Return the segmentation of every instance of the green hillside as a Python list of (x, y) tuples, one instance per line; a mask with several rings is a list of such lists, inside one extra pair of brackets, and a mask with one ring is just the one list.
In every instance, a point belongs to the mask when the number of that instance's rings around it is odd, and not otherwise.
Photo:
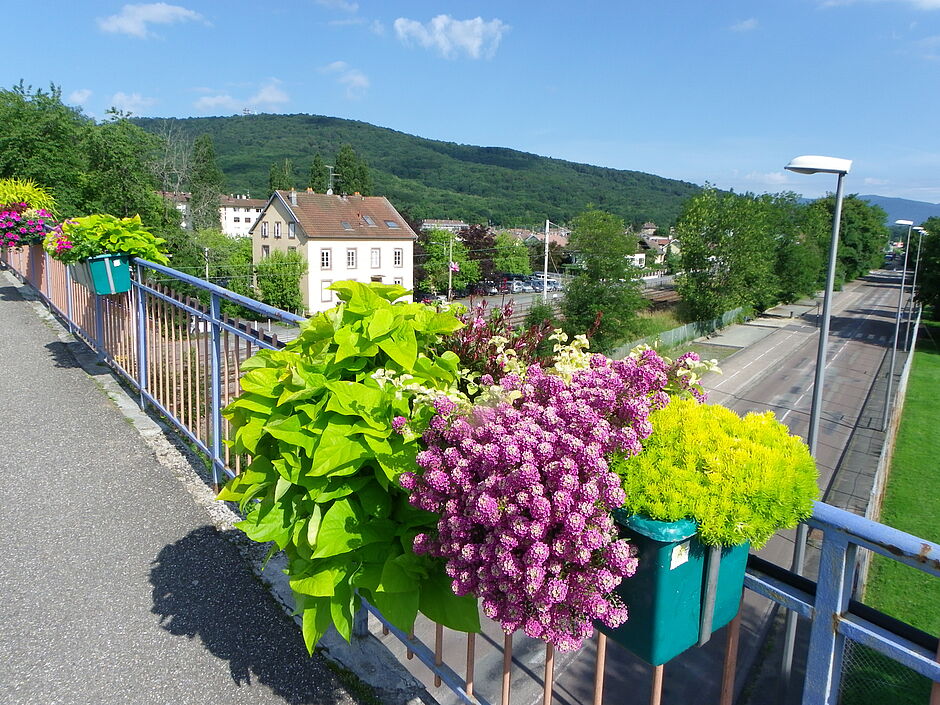
[(219, 164), (227, 179), (225, 190), (232, 193), (250, 193), (254, 197), (266, 197), (269, 168), (274, 161), (292, 159), (299, 186), (304, 188), (314, 154), (319, 151), (328, 164), (343, 143), (349, 142), (369, 164), (377, 195), (385, 195), (399, 208), (415, 218), (449, 218), (507, 226), (537, 224), (546, 218), (563, 224), (591, 203), (634, 223), (651, 220), (663, 226), (674, 223), (686, 198), (701, 190), (697, 185), (638, 172), (610, 169), (553, 159), (504, 148), (470, 146), (426, 139), (356, 121), (312, 115), (259, 115), (180, 119), (140, 118), (133, 120), (147, 131), (162, 133), (171, 122), (190, 138), (208, 132), (214, 140)]

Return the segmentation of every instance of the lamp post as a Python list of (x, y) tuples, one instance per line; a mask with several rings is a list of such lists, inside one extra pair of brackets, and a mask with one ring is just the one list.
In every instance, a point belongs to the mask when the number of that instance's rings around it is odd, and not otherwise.
[[(814, 381), (814, 386), (807, 439), (807, 446), (815, 459), (825, 371), (830, 318), (830, 309), (836, 269), (838, 243), (843, 197), (843, 179), (850, 170), (853, 161), (846, 159), (814, 155), (794, 157), (785, 168), (790, 171), (802, 174), (824, 173), (837, 175), (837, 182), (826, 283), (824, 294), (822, 316), (819, 327), (819, 336)], [(781, 691), (781, 697), (785, 698), (789, 686), (797, 622), (797, 614), (792, 610), (787, 613), (782, 672), (784, 686)], [(791, 571), (802, 575), (808, 529), (804, 522), (797, 527)]]
[(887, 431), (892, 393), (894, 371), (895, 367), (901, 318), (906, 280), (910, 238), (913, 221), (909, 220), (896, 220), (895, 224), (909, 227), (904, 247), (904, 261), (897, 307), (895, 327), (888, 381), (884, 405), (882, 430)]
[(911, 310), (908, 319), (905, 334), (905, 351), (908, 351), (913, 342), (910, 337), (910, 329), (914, 311), (917, 307), (914, 299), (916, 295), (916, 284), (919, 267), (919, 263), (922, 241), (925, 230), (923, 227), (913, 227), (913, 230), (918, 232), (918, 245), (910, 296), (911, 300)]

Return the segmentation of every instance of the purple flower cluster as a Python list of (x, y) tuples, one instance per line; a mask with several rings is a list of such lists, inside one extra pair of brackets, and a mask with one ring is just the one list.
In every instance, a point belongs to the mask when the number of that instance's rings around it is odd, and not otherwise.
[(19, 247), (41, 236), (53, 218), (52, 214), (43, 209), (30, 210), (27, 203), (17, 203), (9, 205), (0, 205), (0, 247)]
[(475, 405), (470, 413), (463, 413), (447, 398), (434, 405), (437, 412), (423, 438), (427, 447), (416, 458), (423, 473), (405, 473), (400, 480), (414, 505), (439, 515), (436, 535), (419, 534), (414, 541), (414, 551), (444, 558), (454, 593), (479, 596), (485, 615), (499, 622), (507, 633), (522, 628), (528, 636), (549, 641), (561, 650), (572, 650), (592, 634), (594, 619), (614, 628), (627, 620), (627, 609), (613, 592), (622, 579), (635, 573), (637, 561), (632, 546), (618, 537), (610, 511), (622, 505), (625, 499), (619, 478), (608, 469), (607, 456), (616, 451), (635, 454), (651, 431), (648, 414), (669, 402), (664, 390), (673, 369), (652, 350), (617, 362), (600, 355), (592, 356), (589, 368), (574, 371), (569, 382), (532, 364), (523, 378), (510, 374), (499, 383), (513, 401), (491, 406)]

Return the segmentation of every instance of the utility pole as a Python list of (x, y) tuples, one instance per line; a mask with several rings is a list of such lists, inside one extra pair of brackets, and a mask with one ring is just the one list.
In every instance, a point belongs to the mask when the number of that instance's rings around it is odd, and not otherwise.
[(447, 299), (449, 302), (452, 298), (453, 290), (452, 284), (453, 280), (453, 256), (454, 234), (451, 230), (450, 235), (449, 247), (448, 264), (448, 292)]
[(205, 269), (205, 276), (204, 278), (208, 283), (209, 279), (209, 250), (208, 246), (203, 248), (203, 253)]
[(550, 222), (547, 218), (545, 222), (544, 239), (544, 253), (543, 276), (543, 287), (542, 298), (543, 304), (547, 304), (547, 290), (548, 268), (549, 244), (549, 230)]

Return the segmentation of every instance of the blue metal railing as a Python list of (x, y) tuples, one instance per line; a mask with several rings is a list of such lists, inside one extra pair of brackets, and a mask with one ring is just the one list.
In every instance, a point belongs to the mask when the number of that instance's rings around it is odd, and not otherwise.
[[(256, 348), (277, 348), (279, 343), (262, 332), (221, 315), (221, 301), (233, 302), (264, 317), (295, 324), (304, 319), (165, 266), (137, 259), (136, 274), (126, 301), (116, 297), (88, 297), (82, 287), (75, 287), (67, 271), (35, 247), (26, 253), (3, 252), (2, 260), (35, 288), (44, 301), (139, 393), (141, 406), (151, 405), (167, 418), (211, 459), (214, 483), (218, 484), (221, 474), (232, 476), (236, 469), (223, 458), (223, 389), (231, 382), (223, 377), (223, 338), (234, 335)], [(803, 705), (836, 705), (839, 695), (842, 653), (847, 639), (866, 646), (940, 684), (937, 636), (927, 635), (852, 600), (858, 550), (867, 550), (940, 578), (940, 545), (822, 503), (817, 502), (808, 527), (823, 534), (817, 583), (751, 556), (744, 587), (773, 601), (811, 622), (803, 696)], [(148, 376), (152, 330), (148, 320), (148, 301), (159, 301), (208, 326), (210, 394), (207, 405), (212, 424), (206, 440), (192, 424), (174, 414), (168, 403), (156, 393)], [(463, 703), (478, 705), (481, 698), (467, 693), (455, 671), (434, 656), (437, 651), (413, 636), (396, 633)], [(123, 312), (133, 315), (134, 361), (121, 360), (109, 347), (105, 328), (114, 316), (113, 308), (123, 306)], [(208, 293), (210, 301), (208, 311), (195, 302), (188, 302), (148, 282), (148, 273), (164, 276)]]

